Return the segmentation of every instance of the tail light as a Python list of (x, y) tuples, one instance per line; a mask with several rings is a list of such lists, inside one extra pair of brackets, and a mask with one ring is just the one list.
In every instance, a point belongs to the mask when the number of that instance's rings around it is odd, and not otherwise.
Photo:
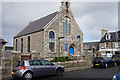
[(100, 60), (100, 62), (104, 62), (104, 60)]
[(21, 67), (17, 70), (23, 70), (27, 68), (24, 66)]
[(93, 62), (95, 62), (94, 60)]

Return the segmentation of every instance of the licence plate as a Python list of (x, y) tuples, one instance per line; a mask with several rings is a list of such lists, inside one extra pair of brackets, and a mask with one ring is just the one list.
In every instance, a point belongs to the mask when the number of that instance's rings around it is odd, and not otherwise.
[(96, 64), (94, 65), (98, 65), (100, 64)]
[(117, 60), (117, 58), (114, 58), (114, 60)]
[(12, 74), (15, 74), (15, 72), (12, 72)]

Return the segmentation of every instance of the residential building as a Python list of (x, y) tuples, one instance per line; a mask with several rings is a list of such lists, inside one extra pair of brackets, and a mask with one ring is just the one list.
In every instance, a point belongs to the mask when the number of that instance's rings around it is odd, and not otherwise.
[(83, 46), (84, 52), (94, 52), (99, 51), (99, 42), (86, 42), (82, 44), (84, 45)]
[(99, 50), (102, 56), (102, 54), (108, 54), (109, 53), (113, 55), (119, 53), (120, 53), (120, 45), (119, 47), (120, 43), (120, 30), (114, 31), (111, 32), (104, 29), (102, 29), (102, 37), (99, 44)]

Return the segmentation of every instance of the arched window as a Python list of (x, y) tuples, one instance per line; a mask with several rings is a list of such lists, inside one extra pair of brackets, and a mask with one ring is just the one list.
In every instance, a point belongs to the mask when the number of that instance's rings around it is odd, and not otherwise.
[(77, 35), (77, 39), (80, 39), (80, 37), (81, 36)]
[(54, 41), (55, 43), (54, 39), (56, 39), (54, 37), (55, 35), (53, 31), (50, 31), (49, 34), (49, 50), (50, 48), (51, 52), (54, 52)]
[(66, 15), (63, 23), (63, 35), (66, 36), (70, 36), (70, 18), (67, 16)]

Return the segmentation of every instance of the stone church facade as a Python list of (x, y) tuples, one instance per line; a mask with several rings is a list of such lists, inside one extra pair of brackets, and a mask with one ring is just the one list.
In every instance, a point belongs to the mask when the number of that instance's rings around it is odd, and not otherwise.
[(32, 22), (31, 21), (27, 27), (26, 27), (14, 37), (14, 51), (19, 53), (28, 54), (36, 53), (41, 57), (53, 57), (66, 56), (70, 55), (74, 56), (78, 56), (82, 54), (83, 52), (83, 34), (75, 20), (71, 10), (70, 7), (70, 2), (68, 1), (63, 1), (62, 3), (61, 1), (61, 6), (59, 10), (58, 11), (48, 15), (42, 18)]

